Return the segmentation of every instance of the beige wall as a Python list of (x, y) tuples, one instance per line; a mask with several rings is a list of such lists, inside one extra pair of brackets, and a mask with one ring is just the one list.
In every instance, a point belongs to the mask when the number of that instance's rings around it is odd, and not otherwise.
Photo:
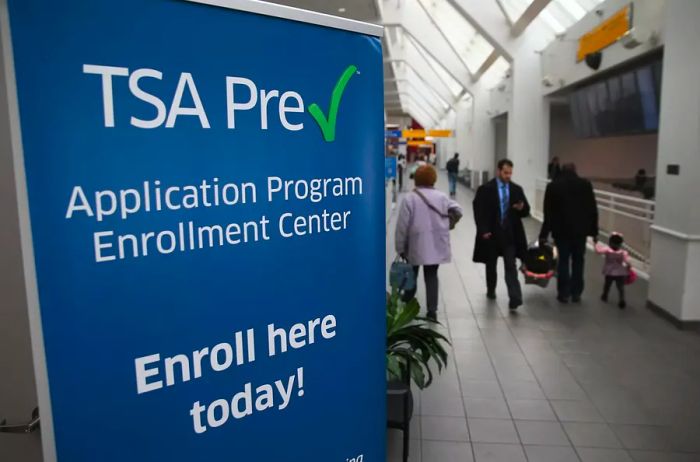
[(576, 138), (567, 106), (553, 106), (551, 112), (551, 124), (550, 157), (558, 156), (562, 163), (573, 162), (577, 165), (579, 173), (583, 176), (594, 179), (611, 179), (632, 178), (638, 169), (644, 168), (649, 176), (654, 176), (656, 171), (658, 144), (658, 135), (654, 134), (588, 139)]

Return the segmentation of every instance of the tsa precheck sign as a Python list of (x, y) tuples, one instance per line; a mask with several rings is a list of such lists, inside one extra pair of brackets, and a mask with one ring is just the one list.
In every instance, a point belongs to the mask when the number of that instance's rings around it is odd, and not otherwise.
[[(37, 357), (49, 387), (40, 387), (45, 455), (60, 462), (198, 460), (340, 462), (379, 461), (385, 459), (384, 282), (383, 84), (381, 45), (377, 36), (233, 9), (173, 0), (78, 1), (6, 0), (11, 36), (26, 187), (32, 246), (23, 250), (34, 259), (40, 326), (34, 326), (33, 336), (41, 335), (45, 349)], [(239, 0), (229, 2), (240, 7), (253, 3)]]

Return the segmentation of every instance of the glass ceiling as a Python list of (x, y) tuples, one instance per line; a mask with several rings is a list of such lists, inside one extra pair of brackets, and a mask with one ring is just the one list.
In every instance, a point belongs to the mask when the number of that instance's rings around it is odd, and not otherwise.
[[(410, 93), (416, 91), (418, 92), (423, 101), (430, 101), (429, 105), (439, 112), (444, 111), (449, 107), (448, 102), (444, 99), (442, 94), (437, 91), (432, 83), (427, 79), (425, 74), (411, 65), (410, 61), (406, 62), (402, 61), (395, 64), (395, 69), (397, 77), (397, 86), (400, 91), (404, 91)], [(443, 89), (443, 95), (447, 91)]]
[[(605, 0), (551, 0), (547, 6), (541, 11), (540, 16), (551, 31), (555, 35), (563, 33), (572, 25), (579, 21), (586, 14)], [(511, 23), (516, 23), (535, 0), (496, 0), (501, 6)]]
[(413, 63), (415, 68), (430, 82), (432, 87), (438, 89), (445, 89), (448, 93), (442, 97), (452, 100), (460, 94), (463, 89), (462, 85), (446, 71), (444, 67), (410, 38), (408, 37), (406, 50), (407, 54), (406, 56), (409, 61)]
[(494, 49), (484, 37), (480, 35), (467, 19), (446, 0), (416, 0), (439, 26), (449, 45), (459, 56), (472, 75), (478, 70)]
[(482, 85), (489, 90), (498, 85), (503, 79), (506, 73), (510, 67), (510, 63), (506, 59), (500, 56), (497, 59), (481, 77)]
[[(397, 60), (392, 62), (397, 80), (398, 95), (402, 108), (426, 127), (442, 119), (465, 92), (470, 82), (460, 82), (449, 72), (447, 67), (432, 56), (453, 56), (472, 76), (477, 74), (495, 50), (491, 44), (449, 0), (404, 0), (414, 7), (416, 14), (425, 14), (426, 26), (438, 27), (441, 39), (436, 43), (427, 43), (428, 50), (412, 36), (422, 37), (420, 30), (412, 30), (407, 34), (403, 28), (396, 25), (388, 28), (389, 55)], [(552, 39), (565, 31), (605, 0), (550, 0), (539, 14), (538, 27), (544, 27)], [(480, 77), (482, 86), (490, 90), (501, 82), (511, 65), (503, 56), (499, 56)], [(497, 2), (510, 24), (516, 24), (536, 0), (480, 0)], [(438, 46), (440, 53), (433, 51)]]
[(436, 123), (438, 119), (434, 116), (429, 114), (425, 109), (415, 103), (411, 98), (407, 98), (402, 104), (406, 109), (406, 113), (407, 112), (414, 118), (425, 128), (430, 128)]

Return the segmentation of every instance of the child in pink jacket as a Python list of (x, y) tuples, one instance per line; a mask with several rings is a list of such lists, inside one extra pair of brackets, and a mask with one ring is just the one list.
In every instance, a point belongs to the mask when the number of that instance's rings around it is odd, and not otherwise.
[(596, 252), (605, 256), (605, 260), (603, 268), (603, 272), (605, 279), (604, 291), (601, 297), (602, 301), (607, 302), (609, 291), (614, 281), (616, 285), (619, 293), (619, 300), (618, 307), (623, 310), (626, 306), (624, 291), (624, 286), (630, 270), (629, 253), (622, 248), (624, 241), (623, 236), (619, 233), (614, 233), (610, 236), (609, 245), (602, 244), (597, 242), (595, 246)]

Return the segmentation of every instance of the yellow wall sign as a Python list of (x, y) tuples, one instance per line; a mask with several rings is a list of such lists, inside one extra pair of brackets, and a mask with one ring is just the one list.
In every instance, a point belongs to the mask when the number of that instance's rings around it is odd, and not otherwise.
[(429, 136), (436, 137), (448, 137), (452, 136), (452, 131), (450, 130), (440, 129), (436, 129), (434, 130), (429, 130)]
[(579, 44), (577, 54), (577, 62), (582, 61), (587, 55), (601, 50), (609, 46), (618, 40), (632, 28), (632, 4), (625, 7), (603, 22), (594, 29), (582, 36), (579, 40)]
[(426, 134), (426, 130), (416, 129), (408, 129), (402, 131), (402, 137), (405, 138), (409, 139), (414, 138), (425, 138)]
[(425, 138), (426, 136), (437, 137), (448, 137), (452, 136), (452, 130), (437, 129), (431, 130), (409, 129), (402, 131), (402, 137), (409, 139), (414, 138)]

